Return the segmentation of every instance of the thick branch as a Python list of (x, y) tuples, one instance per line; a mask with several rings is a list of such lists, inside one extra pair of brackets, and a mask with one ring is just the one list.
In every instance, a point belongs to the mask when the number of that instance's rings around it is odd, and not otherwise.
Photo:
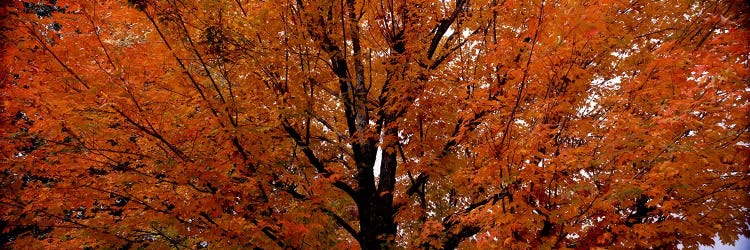
[[(506, 192), (501, 192), (474, 203), (470, 204), (467, 208), (459, 212), (453, 214), (447, 217), (443, 221), (444, 231), (448, 238), (443, 243), (443, 249), (456, 249), (460, 243), (467, 238), (479, 233), (482, 228), (478, 225), (473, 224), (467, 225), (460, 222), (457, 217), (465, 216), (474, 210), (490, 203), (494, 204), (509, 194)], [(460, 229), (456, 231), (454, 227), (460, 227)]]
[[(456, 5), (453, 11), (449, 17), (441, 20), (439, 24), (436, 28), (432, 39), (427, 51), (427, 58), (431, 60), (437, 48), (437, 47), (445, 34), (458, 17), (460, 13), (464, 10), (464, 6), (469, 0), (457, 0)], [(456, 32), (461, 32), (459, 31), (453, 31)]]
[[(282, 123), (283, 128), (287, 133), (300, 147), (303, 152), (310, 163), (311, 163), (318, 173), (322, 174), (325, 177), (329, 177), (332, 173), (327, 169), (325, 167), (323, 163), (315, 154), (296, 129), (294, 129), (288, 121), (284, 120)], [(347, 184), (341, 181), (336, 181), (333, 185), (341, 190), (345, 192), (349, 195), (357, 202), (356, 196), (357, 198), (356, 191)]]
[(347, 222), (344, 219), (334, 212), (326, 208), (321, 208), (322, 211), (327, 215), (334, 219), (338, 225), (345, 229), (350, 235), (359, 241), (360, 241), (359, 237), (359, 233)]

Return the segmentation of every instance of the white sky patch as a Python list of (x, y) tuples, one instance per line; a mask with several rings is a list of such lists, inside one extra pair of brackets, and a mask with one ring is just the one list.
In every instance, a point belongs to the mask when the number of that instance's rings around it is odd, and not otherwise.
[(377, 152), (376, 153), (376, 157), (373, 168), (373, 172), (376, 179), (376, 181), (379, 177), (382, 159), (382, 149), (379, 145)]
[(588, 178), (592, 178), (591, 177), (585, 170), (581, 169), (579, 172), (582, 176), (588, 179)]
[[(616, 76), (611, 79), (606, 79), (602, 77), (598, 77), (592, 80), (591, 85), (597, 87), (595, 88), (610, 90), (619, 90), (622, 80), (623, 76)], [(594, 91), (593, 93), (590, 93), (586, 100), (586, 105), (579, 108), (577, 114), (579, 116), (584, 116), (593, 112), (599, 107), (598, 100), (602, 97)]]
[[(384, 134), (382, 133), (381, 133), (379, 141), (379, 145), (376, 153), (376, 158), (373, 167), (373, 172), (375, 179), (376, 184), (378, 183), (380, 171), (381, 170), (382, 154), (382, 148), (381, 146), (383, 142), (383, 138)], [(371, 125), (374, 125), (374, 122), (370, 121)]]

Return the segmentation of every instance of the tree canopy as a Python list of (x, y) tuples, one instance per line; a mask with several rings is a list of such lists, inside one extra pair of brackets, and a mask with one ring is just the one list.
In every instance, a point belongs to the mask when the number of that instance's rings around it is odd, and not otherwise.
[(0, 245), (13, 248), (150, 248), (279, 249), (296, 248), (426, 249), (675, 248), (714, 244), (714, 236), (731, 243), (741, 235), (750, 236), (750, 71), (750, 18), (746, 1), (642, 0), (579, 1), (561, 0), (314, 0), (139, 0), (117, 1), (73, 0), (16, 1), (2, 2), (0, 114)]

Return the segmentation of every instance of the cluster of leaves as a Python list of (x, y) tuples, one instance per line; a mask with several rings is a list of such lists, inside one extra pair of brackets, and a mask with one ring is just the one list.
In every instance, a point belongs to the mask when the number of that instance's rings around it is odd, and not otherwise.
[(63, 245), (84, 248), (382, 248), (669, 248), (711, 245), (716, 234), (724, 242), (733, 242), (740, 235), (750, 236), (750, 77), (749, 8), (743, 1), (526, 1), (504, 0), (332, 1), (52, 0), (3, 3), (1, 83), (0, 102), (0, 245), (14, 247), (48, 248)]

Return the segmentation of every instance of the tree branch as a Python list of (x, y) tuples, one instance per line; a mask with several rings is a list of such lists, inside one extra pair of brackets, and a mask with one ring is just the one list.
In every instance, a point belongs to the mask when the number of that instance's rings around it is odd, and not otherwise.
[(326, 208), (321, 208), (322, 211), (329, 216), (334, 219), (334, 221), (343, 228), (353, 237), (359, 241), (360, 241), (359, 233), (347, 222), (341, 217), (334, 212)]

